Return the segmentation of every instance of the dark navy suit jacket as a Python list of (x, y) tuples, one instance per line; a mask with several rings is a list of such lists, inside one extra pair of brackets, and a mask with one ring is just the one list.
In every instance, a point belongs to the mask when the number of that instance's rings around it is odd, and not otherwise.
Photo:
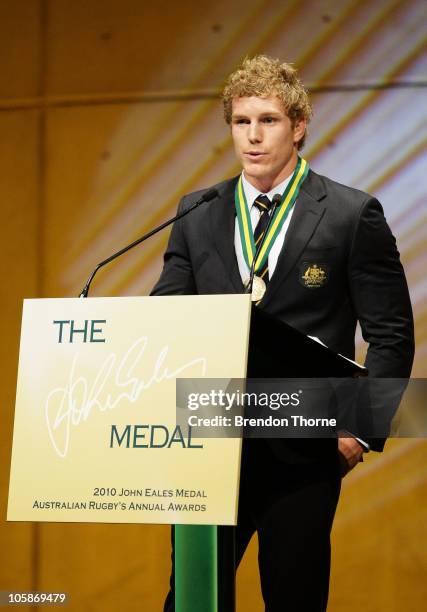
[[(414, 352), (414, 336), (412, 312), (408, 289), (395, 240), (385, 219), (381, 205), (376, 199), (361, 191), (337, 183), (310, 170), (301, 188), (275, 271), (259, 307), (308, 335), (317, 337), (333, 350), (354, 359), (356, 323), (360, 322), (364, 340), (369, 344), (365, 365), (372, 377), (405, 378), (410, 376)], [(237, 177), (215, 185), (220, 197), (204, 204), (174, 224), (164, 258), (164, 267), (159, 280), (152, 291), (152, 295), (206, 294), (221, 294), (240, 293), (244, 291), (237, 263), (234, 243), (235, 221), (234, 191)], [(179, 210), (184, 210), (204, 194), (200, 191), (184, 196), (179, 205)], [(310, 283), (306, 271), (320, 270), (318, 282)], [(381, 450), (384, 442), (372, 440), (374, 450)]]

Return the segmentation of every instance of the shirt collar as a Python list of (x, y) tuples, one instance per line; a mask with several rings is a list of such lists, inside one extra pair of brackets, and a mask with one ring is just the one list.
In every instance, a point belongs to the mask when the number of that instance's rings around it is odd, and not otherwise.
[(278, 193), (282, 196), (284, 192), (293, 175), (293, 173), (267, 193), (264, 194), (257, 189), (247, 180), (243, 171), (242, 172), (242, 184), (247, 203), (250, 210), (254, 203), (255, 199), (261, 195), (266, 195), (271, 201), (274, 195)]

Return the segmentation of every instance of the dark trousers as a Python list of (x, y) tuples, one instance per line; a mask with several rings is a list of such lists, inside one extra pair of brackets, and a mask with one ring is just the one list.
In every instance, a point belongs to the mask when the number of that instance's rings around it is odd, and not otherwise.
[[(236, 559), (238, 565), (254, 532), (258, 531), (259, 547), (258, 558), (262, 592), (266, 612), (322, 612), (326, 610), (328, 597), (330, 566), (330, 533), (340, 490), (341, 480), (338, 456), (322, 461), (306, 463), (286, 464), (274, 455), (264, 440), (248, 440), (243, 446), (238, 521), (235, 534), (236, 540)], [(171, 588), (165, 603), (164, 612), (174, 612), (174, 572), (172, 567)]]

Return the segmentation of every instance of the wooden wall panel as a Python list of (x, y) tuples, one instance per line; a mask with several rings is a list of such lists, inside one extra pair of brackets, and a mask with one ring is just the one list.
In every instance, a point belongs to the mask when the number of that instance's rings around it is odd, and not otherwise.
[[(47, 94), (55, 96), (136, 93), (173, 93), (179, 95), (191, 92), (217, 91), (230, 71), (244, 55), (266, 52), (298, 64), (305, 81), (315, 85), (364, 83), (379, 79), (389, 81), (394, 78), (393, 69), (409, 54), (416, 54), (424, 45), (423, 21), (420, 17), (421, 0), (375, 0), (301, 3), (294, 0), (240, 0), (230, 3), (223, 0), (213, 3), (208, 0), (184, 0), (180, 3), (131, 0), (110, 0), (100, 3), (91, 3), (84, 0), (47, 0), (46, 22), (47, 40)], [(423, 77), (425, 64), (413, 64), (405, 80), (416, 80)]]
[[(46, 226), (45, 243), (47, 267), (45, 271), (47, 295), (76, 295), (96, 263), (174, 214), (180, 197), (186, 193), (223, 179), (235, 165), (228, 129), (223, 120), (220, 103), (216, 101), (151, 102), (129, 105), (111, 105), (50, 109), (47, 117)], [(169, 232), (164, 232), (100, 273), (93, 285), (93, 295), (147, 294), (160, 273), (162, 255)]]
[(10, 100), (16, 98), (36, 97), (39, 93), (39, 81), (41, 62), (41, 0), (16, 0), (12, 2), (1, 0), (0, 5), (0, 92), (0, 100)]
[(0, 296), (1, 311), (0, 324), (0, 377), (1, 399), (0, 424), (2, 439), (0, 446), (0, 510), (2, 519), (0, 523), (0, 568), (0, 589), (9, 588), (29, 589), (33, 583), (33, 547), (34, 529), (31, 524), (5, 523), (14, 412), (14, 406), (22, 301), (24, 297), (36, 296), (38, 292), (39, 262), (39, 225), (40, 221), (39, 194), (39, 114), (35, 111), (0, 112), (1, 219)]
[(170, 549), (170, 528), (166, 526), (95, 524), (44, 524), (41, 526), (40, 543), (42, 552), (39, 570), (39, 588), (47, 590), (60, 589), (69, 593), (70, 597), (68, 608), (71, 612), (102, 612), (107, 611), (140, 612), (141, 610), (160, 611), (168, 589)]
[(414, 611), (421, 612), (427, 600), (427, 585), (424, 578), (427, 565), (427, 553), (424, 545), (427, 535), (427, 523), (425, 519), (425, 507), (427, 492), (427, 475), (424, 466), (427, 459), (427, 444), (425, 440), (409, 439), (405, 440), (388, 440), (385, 453), (380, 455), (373, 453), (366, 456), (365, 464), (357, 467), (343, 482), (343, 489), (333, 530), (332, 588), (329, 608), (330, 612), (337, 612), (343, 609), (398, 612), (409, 607)]
[[(143, 91), (176, 90), (186, 86), (198, 70), (204, 66), (206, 57), (219, 45), (223, 44), (225, 33), (233, 31), (231, 24), (226, 25), (230, 17), (234, 25), (240, 13), (239, 8), (222, 0), (218, 2), (185, 0), (178, 2), (142, 2), (138, 0), (107, 1), (100, 3), (89, 3), (84, 0), (50, 0), (48, 4), (48, 57), (47, 88), (49, 93), (54, 95)], [(248, 11), (256, 1), (249, 0)]]

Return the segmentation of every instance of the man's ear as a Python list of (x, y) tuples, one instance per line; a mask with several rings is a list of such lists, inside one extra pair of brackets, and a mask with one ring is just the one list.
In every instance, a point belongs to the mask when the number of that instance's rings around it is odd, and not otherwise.
[(302, 139), (304, 135), (306, 130), (307, 122), (304, 118), (299, 118), (301, 119), (296, 119), (294, 127), (294, 144), (296, 144)]

